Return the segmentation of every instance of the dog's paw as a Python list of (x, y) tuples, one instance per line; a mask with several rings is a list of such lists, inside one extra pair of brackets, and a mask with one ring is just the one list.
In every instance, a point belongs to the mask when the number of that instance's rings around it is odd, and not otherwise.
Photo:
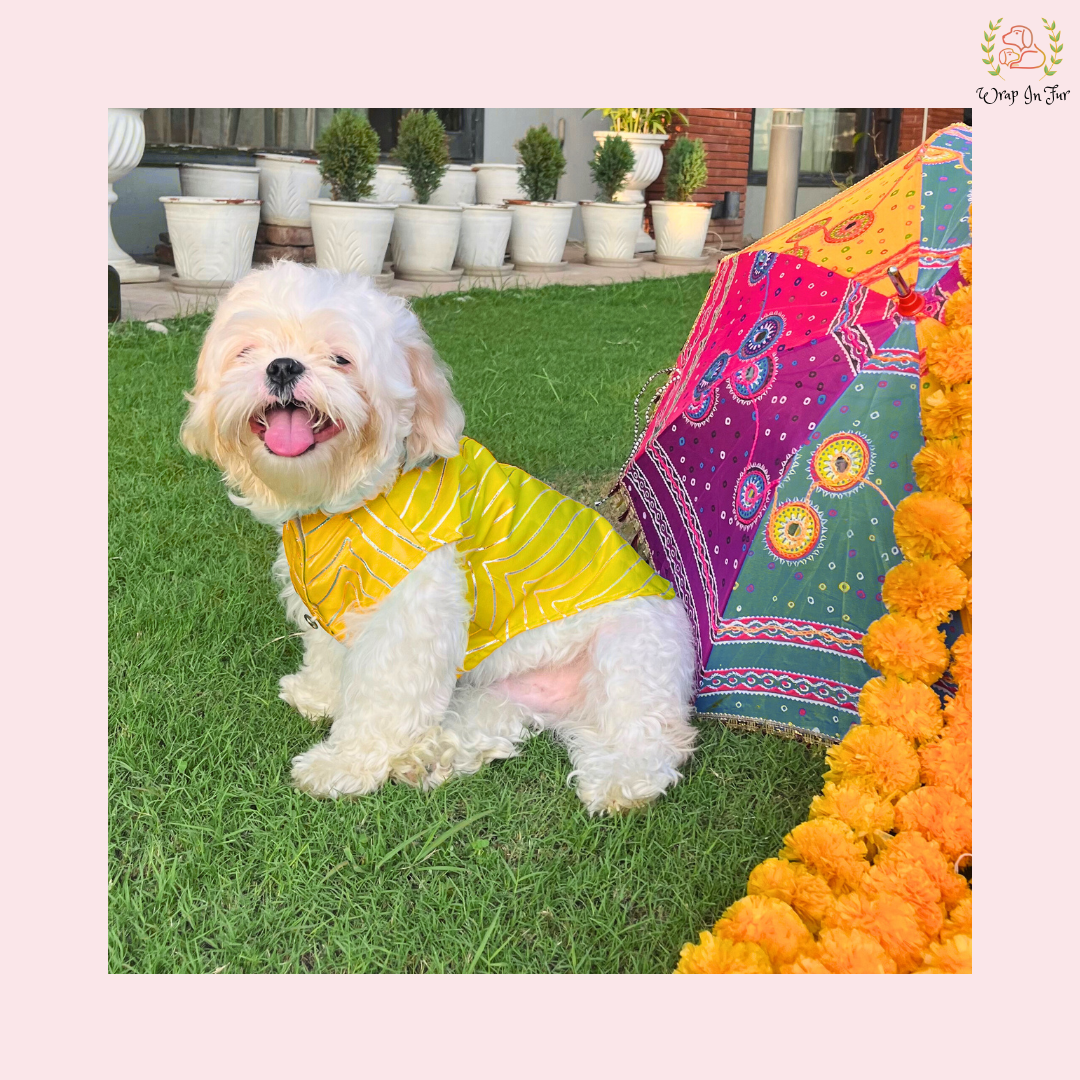
[(389, 773), (388, 766), (373, 770), (363, 762), (348, 757), (323, 743), (293, 758), (291, 776), (296, 787), (313, 795), (335, 799), (342, 796), (367, 794), (380, 788), (387, 780)]
[(299, 713), (314, 723), (325, 718), (332, 717), (337, 706), (336, 695), (328, 694), (324, 686), (309, 678), (302, 671), (297, 673), (284, 676), (279, 682), (280, 691), (279, 698), (296, 709)]
[(646, 806), (663, 794), (672, 781), (668, 779), (649, 776), (618, 780), (607, 778), (587, 778), (577, 774), (576, 793), (591, 815), (609, 815), (620, 814)]
[(420, 739), (407, 750), (390, 758), (390, 775), (392, 779), (427, 791), (442, 784), (453, 772), (454, 759), (459, 747), (459, 741), (455, 735), (438, 727), (432, 727)]

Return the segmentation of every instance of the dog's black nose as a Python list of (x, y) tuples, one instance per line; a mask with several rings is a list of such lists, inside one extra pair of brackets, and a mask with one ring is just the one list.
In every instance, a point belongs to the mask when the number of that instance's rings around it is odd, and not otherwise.
[(284, 388), (295, 382), (305, 370), (303, 364), (293, 358), (275, 358), (267, 367), (266, 372), (269, 382), (275, 387)]

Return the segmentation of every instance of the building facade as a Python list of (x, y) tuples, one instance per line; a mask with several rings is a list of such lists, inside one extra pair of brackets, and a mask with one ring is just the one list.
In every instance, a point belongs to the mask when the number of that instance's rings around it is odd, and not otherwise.
[[(137, 258), (150, 258), (166, 226), (159, 196), (180, 194), (178, 163), (211, 160), (224, 164), (253, 164), (255, 150), (309, 151), (336, 110), (330, 109), (146, 109), (144, 117), (147, 147), (140, 166), (116, 183), (117, 202), (111, 217), (119, 245)], [(970, 120), (970, 109), (915, 108), (805, 109), (797, 208), (800, 214), (917, 145), (923, 137), (951, 123)], [(677, 125), (664, 150), (681, 134), (705, 141), (709, 177), (696, 199), (716, 204), (708, 243), (729, 252), (761, 236), (772, 108), (683, 108), (687, 123)], [(544, 124), (562, 140), (568, 168), (559, 185), (558, 199), (577, 201), (596, 197), (587, 166), (596, 145), (592, 133), (609, 127), (599, 110), (575, 109), (438, 109), (449, 134), (451, 158), (459, 164), (516, 161), (513, 143), (531, 126)], [(384, 159), (392, 148), (402, 109), (367, 109), (367, 114), (380, 137)], [(663, 199), (664, 173), (646, 191), (646, 199)], [(570, 239), (582, 239), (580, 212), (575, 211)]]

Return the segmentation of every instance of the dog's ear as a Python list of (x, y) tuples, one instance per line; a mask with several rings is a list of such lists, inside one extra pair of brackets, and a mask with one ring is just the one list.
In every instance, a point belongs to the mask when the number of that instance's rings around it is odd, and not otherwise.
[(211, 407), (211, 395), (207, 384), (206, 367), (207, 356), (212, 336), (208, 333), (203, 345), (197, 366), (195, 387), (192, 393), (185, 392), (185, 397), (189, 404), (188, 412), (181, 426), (180, 439), (185, 448), (194, 455), (217, 461), (218, 438)]
[(437, 356), (430, 342), (424, 337), (410, 341), (404, 348), (413, 385), (416, 392), (411, 432), (406, 441), (406, 471), (435, 457), (455, 457), (459, 451), (459, 442), (464, 428), (464, 414), (450, 387), (447, 368)]

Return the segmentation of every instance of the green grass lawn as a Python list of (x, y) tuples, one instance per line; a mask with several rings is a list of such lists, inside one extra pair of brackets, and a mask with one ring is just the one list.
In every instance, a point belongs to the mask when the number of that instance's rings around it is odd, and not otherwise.
[[(675, 965), (680, 947), (743, 893), (749, 869), (777, 851), (783, 834), (804, 818), (823, 771), (822, 752), (770, 736), (737, 733), (701, 718), (699, 748), (685, 781), (657, 804), (624, 818), (590, 819), (565, 781), (569, 759), (547, 736), (533, 739), (519, 756), (425, 794), (396, 785), (355, 801), (320, 802), (289, 788), (289, 760), (321, 735), (277, 697), (277, 679), (299, 666), (300, 650), (284, 620), (268, 576), (278, 536), (230, 504), (214, 467), (185, 454), (176, 438), (206, 317), (170, 322), (167, 337), (127, 323), (110, 330), (110, 970), (117, 972), (665, 972)], [(443, 296), (416, 301), (415, 307), (442, 356), (451, 364), (470, 433), (497, 454), (578, 497), (594, 498), (614, 481), (631, 444), (633, 399), (647, 375), (673, 362), (700, 308), (709, 277), (698, 275), (591, 289), (567, 287)]]

